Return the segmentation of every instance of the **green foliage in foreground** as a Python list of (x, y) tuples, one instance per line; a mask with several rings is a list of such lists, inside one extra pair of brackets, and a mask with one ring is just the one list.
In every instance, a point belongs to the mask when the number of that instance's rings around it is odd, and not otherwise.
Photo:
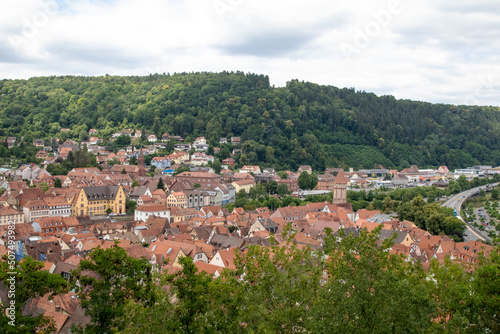
[[(31, 298), (48, 294), (53, 295), (69, 291), (69, 286), (65, 279), (60, 275), (52, 274), (43, 269), (44, 264), (29, 257), (24, 258), (21, 262), (10, 262), (6, 255), (0, 262), (0, 281), (5, 287), (9, 287), (8, 291), (13, 291), (14, 295), (8, 300), (4, 300), (0, 304), (0, 333), (17, 333), (21, 334), (30, 333), (52, 333), (55, 328), (55, 322), (50, 318), (41, 315), (33, 317), (29, 316), (24, 316), (21, 311)], [(14, 320), (5, 315), (5, 308), (11, 307), (10, 300), (14, 300), (15, 304), (14, 322), (15, 326), (8, 323)], [(13, 276), (15, 279), (15, 288), (11, 290), (10, 288)]]
[(280, 247), (275, 242), (270, 249), (251, 245), (244, 254), (238, 253), (235, 271), (224, 270), (221, 277), (213, 279), (204, 273), (198, 273), (190, 257), (181, 259), (182, 269), (174, 274), (159, 276), (157, 285), (143, 284), (144, 291), (152, 291), (154, 299), (129, 298), (124, 305), (122, 317), (115, 322), (122, 324), (120, 333), (369, 333), (480, 333), (486, 331), (497, 332), (499, 324), (497, 314), (500, 304), (500, 257), (498, 247), (488, 259), (482, 258), (474, 272), (460, 264), (446, 260), (443, 265), (433, 261), (427, 274), (419, 263), (407, 262), (400, 256), (389, 253), (392, 240), (386, 240), (378, 245), (377, 229), (374, 233), (361, 232), (360, 238), (348, 236), (340, 241), (328, 231), (324, 244), (324, 251), (314, 251), (306, 247), (298, 247), (289, 240)]
[[(279, 246), (275, 241), (270, 249), (251, 245), (244, 254), (238, 252), (234, 270), (224, 270), (219, 278), (214, 279), (204, 272), (199, 273), (191, 258), (181, 258), (182, 269), (172, 274), (165, 274), (155, 277), (150, 275), (150, 266), (146, 261), (131, 259), (118, 247), (94, 250), (86, 261), (82, 262), (77, 275), (83, 283), (81, 293), (82, 305), (92, 320), (86, 328), (72, 329), (89, 333), (341, 333), (496, 333), (500, 331), (498, 312), (500, 308), (500, 248), (495, 248), (488, 259), (481, 257), (475, 269), (446, 259), (443, 265), (433, 260), (427, 273), (419, 263), (408, 262), (402, 257), (389, 252), (392, 240), (378, 242), (378, 229), (371, 233), (362, 230), (360, 237), (347, 236), (340, 240), (328, 230), (323, 245), (323, 251), (298, 246), (291, 242), (291, 236)], [(30, 267), (29, 273), (38, 284), (20, 283), (26, 296), (58, 291), (65, 284), (53, 284), (57, 279), (37, 281), (37, 275), (54, 276), (40, 271), (38, 267)], [(99, 274), (98, 278), (90, 279), (83, 276), (84, 269)], [(3, 334), (7, 328), (3, 319), (0, 325)], [(2, 280), (7, 269), (2, 261)], [(28, 263), (41, 263), (27, 258)], [(29, 319), (19, 318), (28, 323)]]

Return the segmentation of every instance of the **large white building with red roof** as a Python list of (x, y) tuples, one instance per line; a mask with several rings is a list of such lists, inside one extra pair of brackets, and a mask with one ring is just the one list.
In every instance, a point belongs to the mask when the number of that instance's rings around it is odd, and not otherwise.
[(137, 220), (147, 221), (147, 219), (151, 216), (153, 216), (170, 219), (170, 210), (167, 205), (157, 204), (145, 204), (147, 205), (140, 206), (136, 208), (134, 216), (134, 219)]

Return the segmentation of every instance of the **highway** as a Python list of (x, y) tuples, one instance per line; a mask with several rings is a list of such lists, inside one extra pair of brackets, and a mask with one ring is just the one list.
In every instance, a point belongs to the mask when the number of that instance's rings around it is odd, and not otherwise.
[[(465, 220), (460, 216), (460, 210), (463, 202), (468, 198), (478, 193), (482, 190), (492, 189), (498, 185), (498, 183), (492, 183), (494, 184), (485, 185), (467, 190), (453, 196), (446, 201), (440, 206), (445, 206), (454, 209), (457, 213), (457, 217), (463, 221)], [(467, 232), (467, 236), (464, 236), (464, 240), (467, 241), (473, 240), (492, 241), (488, 236), (482, 234), (474, 229), (466, 222)]]

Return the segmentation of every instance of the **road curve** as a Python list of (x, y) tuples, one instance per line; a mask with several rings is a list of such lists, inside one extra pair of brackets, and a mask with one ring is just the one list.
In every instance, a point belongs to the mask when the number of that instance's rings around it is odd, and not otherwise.
[[(458, 218), (465, 222), (463, 218), (460, 216), (460, 212), (461, 208), (463, 202), (473, 195), (478, 194), (482, 190), (486, 190), (487, 185), (482, 185), (484, 186), (475, 187), (457, 194), (453, 196), (440, 206), (445, 206), (456, 210)], [(466, 225), (467, 229), (477, 238), (483, 241), (490, 241), (478, 233), (470, 227), (470, 226), (467, 222)], [(494, 188), (494, 187), (498, 186), (498, 183), (493, 183), (488, 185), (490, 189)]]

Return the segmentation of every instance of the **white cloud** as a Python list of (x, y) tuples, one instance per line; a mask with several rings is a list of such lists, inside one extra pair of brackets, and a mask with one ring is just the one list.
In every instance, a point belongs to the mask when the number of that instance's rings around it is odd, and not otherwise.
[(432, 1), (386, 0), (332, 1), (318, 0), (306, 1), (222, 0), (109, 0), (47, 0), (41, 1), (28, 0), (17, 2), (1, 2), (0, 7), (0, 72), (4, 78), (27, 78), (33, 76), (59, 74), (101, 75), (105, 73), (121, 75), (145, 75), (151, 72), (169, 72), (237, 70), (269, 75), (272, 83), (282, 87), (290, 78), (393, 95), (400, 98), (459, 104), (469, 102), (487, 105), (500, 105), (500, 45), (495, 42), (500, 33), (500, 21), (495, 13), (496, 3), (491, 0), (462, 1), (458, 4), (442, 0)]

